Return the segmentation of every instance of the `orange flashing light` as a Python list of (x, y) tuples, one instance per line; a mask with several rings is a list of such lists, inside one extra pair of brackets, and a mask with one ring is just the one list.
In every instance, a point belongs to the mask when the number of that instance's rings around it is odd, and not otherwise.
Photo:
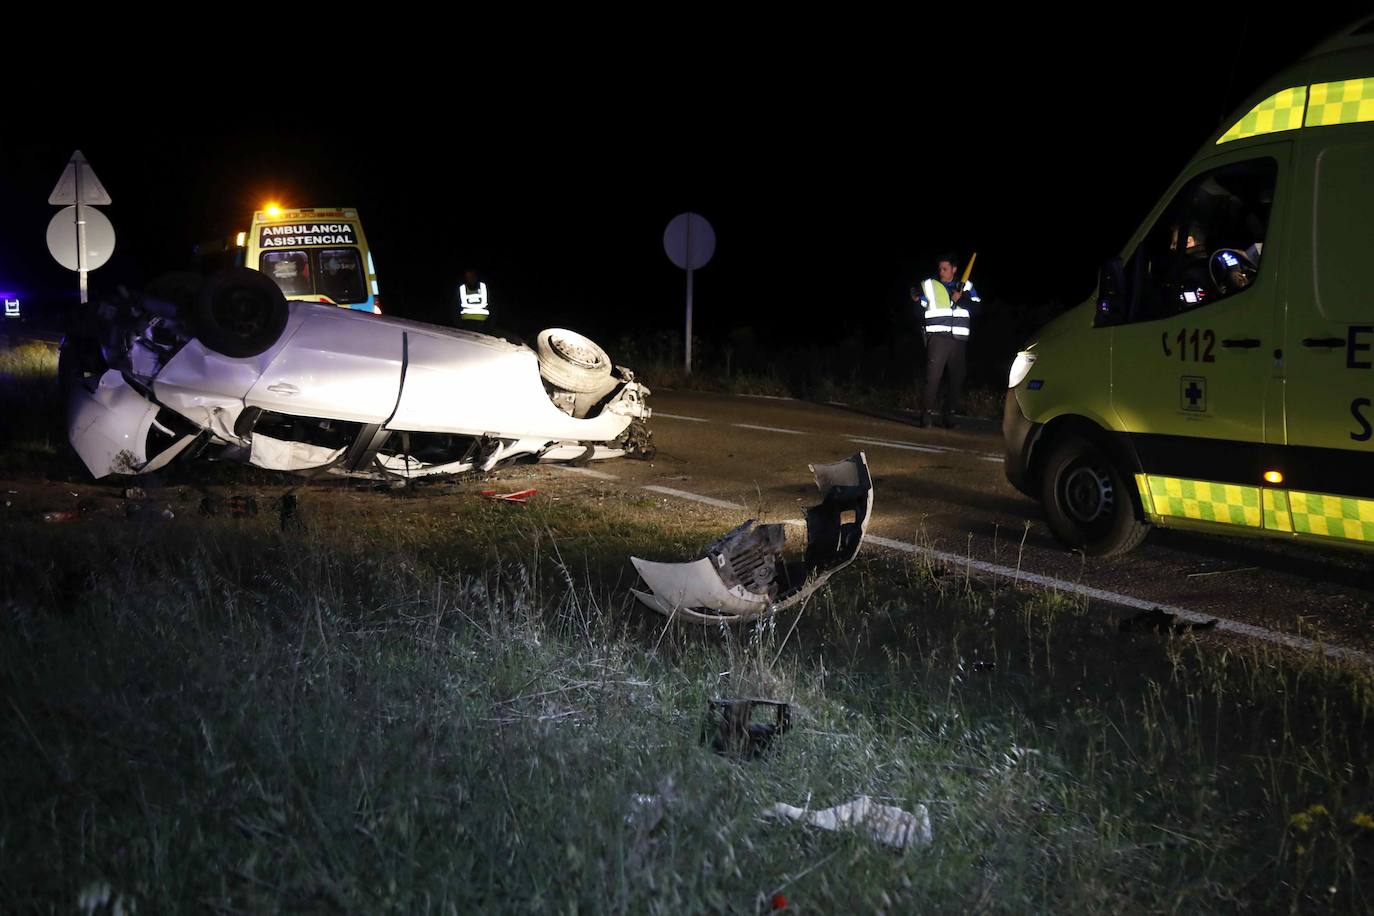
[(1284, 479), (1283, 474), (1277, 470), (1269, 470), (1263, 473), (1264, 480), (1268, 483), (1277, 485), (1282, 483)]

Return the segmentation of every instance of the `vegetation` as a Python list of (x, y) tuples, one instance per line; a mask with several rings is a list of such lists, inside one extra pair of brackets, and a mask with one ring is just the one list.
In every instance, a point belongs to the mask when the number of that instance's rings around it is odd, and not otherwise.
[[(627, 554), (688, 560), (736, 518), (708, 513), (664, 513), (658, 500), (600, 488), (558, 492), (559, 477), (526, 507), (475, 499), (476, 482), (400, 491), (317, 486), (299, 492), (304, 526), (282, 528), (263, 490), (259, 516), (199, 516), (170, 489), (150, 493), (149, 506), (176, 512), (96, 513), (65, 525), (7, 516), (8, 549), (0, 559), (0, 894), (9, 911), (182, 912), (765, 911), (778, 904), (818, 912), (1367, 911), (1374, 865), (1370, 673), (1275, 649), (1119, 631), (1100, 608), (921, 561), (867, 554), (814, 598), (802, 615), (732, 632), (673, 626), (632, 602)], [(901, 851), (865, 839), (760, 817), (775, 802), (823, 809), (862, 795), (931, 817), (934, 843)], [(795, 703), (795, 725), (757, 761), (719, 757), (699, 743), (709, 697), (766, 696)]]
[[(633, 367), (638, 377), (655, 387), (795, 398), (881, 410), (914, 411), (920, 409), (924, 372), (924, 352), (918, 335), (909, 334), (884, 342), (867, 341), (857, 336), (807, 347), (761, 346), (750, 328), (733, 332), (726, 344), (715, 344), (694, 338), (692, 374), (684, 370), (680, 335), (663, 333), (645, 338), (622, 338), (611, 353), (616, 362)], [(1000, 351), (981, 353), (974, 349), (963, 407), (965, 415), (1000, 420), (1010, 357), (1001, 358)]]

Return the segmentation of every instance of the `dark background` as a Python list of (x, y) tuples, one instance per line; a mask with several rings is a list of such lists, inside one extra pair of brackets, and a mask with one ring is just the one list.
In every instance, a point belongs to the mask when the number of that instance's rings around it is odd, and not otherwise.
[(471, 266), (488, 282), (498, 322), (527, 335), (550, 323), (573, 327), (610, 343), (628, 337), (680, 334), (686, 280), (662, 252), (662, 229), (675, 214), (692, 209), (712, 221), (718, 241), (715, 259), (695, 275), (695, 332), (709, 345), (746, 334), (764, 348), (847, 338), (876, 345), (914, 328), (907, 288), (942, 249), (979, 253), (973, 278), (991, 307), (983, 322), (1002, 325), (997, 357), (1044, 315), (1089, 295), (1100, 263), (1119, 249), (1193, 153), (1260, 83), (1369, 6), (1335, 3), (1277, 12), (1204, 5), (1083, 14), (1051, 9), (999, 18), (929, 10), (929, 21), (798, 20), (772, 31), (766, 24), (701, 23), (684, 33), (642, 23), (617, 23), (636, 38), (504, 43), (477, 51), (436, 41), (416, 68), (355, 53), (338, 69), (332, 59), (238, 61), (231, 77), (146, 65), (128, 87), (118, 80), (78, 117), (63, 114), (60, 99), (32, 96), (24, 122), (10, 121), (0, 157), (0, 283), (44, 309), (51, 296), (74, 296), (75, 276), (55, 265), (44, 246), (49, 194), (74, 148), (82, 150), (113, 197), (106, 211), (119, 235), (114, 259), (90, 277), (95, 294), (185, 265), (197, 240), (232, 236), (262, 205), (357, 207), (375, 256), (386, 313), (451, 322), (454, 285)]

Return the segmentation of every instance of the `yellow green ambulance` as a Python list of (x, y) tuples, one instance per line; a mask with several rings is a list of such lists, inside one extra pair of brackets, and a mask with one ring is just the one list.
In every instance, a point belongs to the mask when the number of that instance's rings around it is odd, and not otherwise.
[(1066, 545), (1096, 556), (1124, 552), (1139, 543), (1150, 525), (1285, 538), (1368, 549), (1374, 546), (1374, 22), (1372, 15), (1328, 40), (1263, 86), (1199, 151), (1122, 251), (1103, 267), (1096, 296), (1044, 326), (1017, 356), (1011, 371), (1003, 424), (1009, 481), (1042, 504), (1051, 530)]
[(240, 237), (240, 244), (244, 249), (244, 265), (260, 271), (273, 280), (288, 299), (319, 302), (380, 314), (379, 290), (374, 262), (356, 210), (352, 208), (284, 208), (270, 206), (254, 213), (249, 230)]

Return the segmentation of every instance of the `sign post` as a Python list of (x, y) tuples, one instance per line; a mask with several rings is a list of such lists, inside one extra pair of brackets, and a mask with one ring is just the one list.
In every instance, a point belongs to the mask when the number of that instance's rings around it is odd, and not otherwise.
[(685, 372), (691, 374), (691, 362), (693, 294), (693, 271), (704, 266), (710, 261), (715, 249), (715, 236), (713, 228), (707, 220), (698, 214), (687, 212), (674, 217), (665, 229), (664, 246), (667, 256), (678, 268), (686, 270)]
[(80, 302), (88, 302), (88, 272), (102, 266), (109, 258), (113, 250), (115, 238), (110, 221), (93, 205), (108, 205), (113, 201), (81, 152), (76, 150), (49, 198), (49, 204), (64, 206), (50, 221), (47, 232), (47, 242), (50, 253), (63, 266), (79, 274)]

